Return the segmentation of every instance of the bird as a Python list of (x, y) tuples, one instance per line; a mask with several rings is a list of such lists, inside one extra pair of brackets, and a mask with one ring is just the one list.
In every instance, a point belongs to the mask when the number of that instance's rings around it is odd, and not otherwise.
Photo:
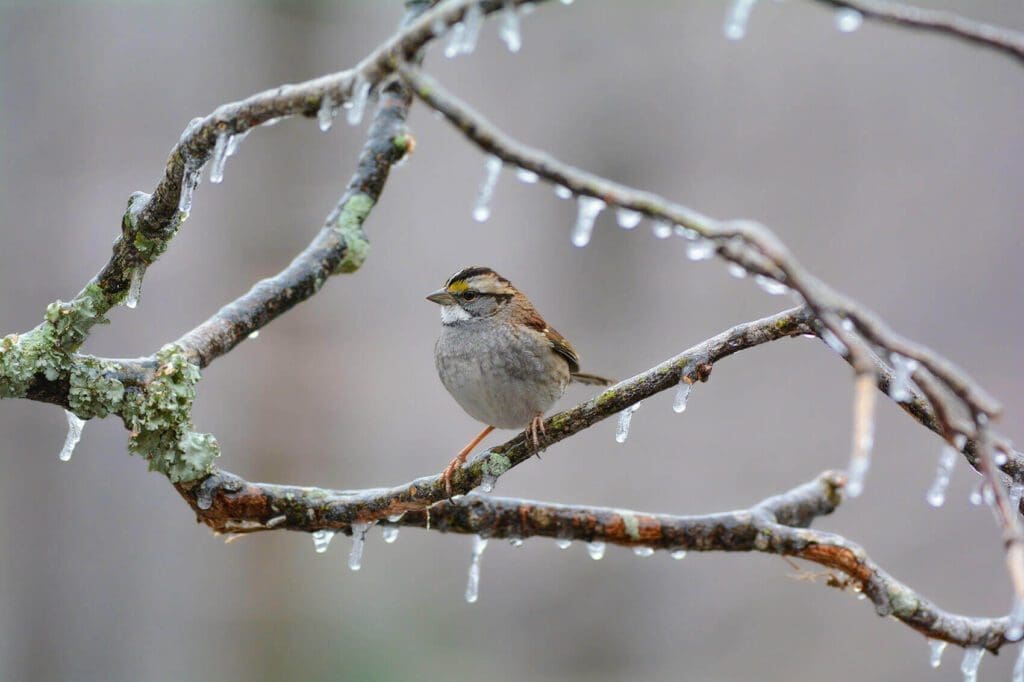
[(522, 429), (536, 451), (540, 451), (540, 435), (546, 436), (543, 423), (544, 415), (563, 394), (570, 382), (599, 386), (610, 386), (614, 381), (601, 376), (581, 372), (579, 356), (569, 341), (546, 322), (531, 301), (508, 280), (489, 267), (469, 266), (453, 274), (440, 289), (429, 294), (426, 299), (441, 306), (442, 330), (434, 349), (435, 365), (442, 384), (465, 412), (486, 427), (451, 460), (442, 473), (447, 493), (451, 496), (451, 476), (463, 464), (476, 446), (494, 429)]

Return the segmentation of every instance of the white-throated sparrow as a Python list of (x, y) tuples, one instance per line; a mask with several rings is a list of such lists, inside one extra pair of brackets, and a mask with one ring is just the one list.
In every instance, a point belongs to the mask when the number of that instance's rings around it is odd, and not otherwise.
[(442, 332), (435, 346), (435, 362), (440, 379), (448, 391), (470, 416), (487, 425), (445, 468), (443, 475), (447, 490), (451, 494), (451, 476), (457, 467), (461, 466), (472, 451), (494, 428), (524, 428), (536, 449), (540, 444), (538, 431), (543, 433), (543, 415), (562, 395), (570, 381), (605, 386), (614, 382), (602, 377), (579, 372), (579, 357), (569, 342), (545, 322), (531, 302), (506, 279), (487, 267), (472, 266), (461, 270), (448, 279), (444, 287), (427, 296), (427, 300), (441, 305)]

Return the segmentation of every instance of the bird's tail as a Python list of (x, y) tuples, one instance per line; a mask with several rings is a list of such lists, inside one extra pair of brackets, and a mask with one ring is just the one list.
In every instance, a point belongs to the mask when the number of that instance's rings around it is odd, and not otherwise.
[(609, 386), (615, 384), (615, 380), (591, 374), (583, 373), (573, 373), (571, 376), (571, 380), (575, 382), (587, 385), (604, 386)]

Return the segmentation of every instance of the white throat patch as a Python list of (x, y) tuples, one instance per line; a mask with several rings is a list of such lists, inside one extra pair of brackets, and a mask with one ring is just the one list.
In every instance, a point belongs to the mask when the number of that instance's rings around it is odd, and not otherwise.
[(471, 319), (471, 315), (459, 305), (447, 305), (441, 307), (441, 319), (443, 324), (448, 325), (463, 321), (467, 321)]

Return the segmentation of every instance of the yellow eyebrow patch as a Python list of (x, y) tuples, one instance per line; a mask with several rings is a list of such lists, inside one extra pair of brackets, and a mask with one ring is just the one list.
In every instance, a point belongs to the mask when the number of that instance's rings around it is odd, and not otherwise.
[(448, 285), (447, 289), (449, 293), (456, 294), (461, 293), (467, 291), (469, 287), (468, 283), (464, 280), (457, 280), (459, 281), (452, 282)]

